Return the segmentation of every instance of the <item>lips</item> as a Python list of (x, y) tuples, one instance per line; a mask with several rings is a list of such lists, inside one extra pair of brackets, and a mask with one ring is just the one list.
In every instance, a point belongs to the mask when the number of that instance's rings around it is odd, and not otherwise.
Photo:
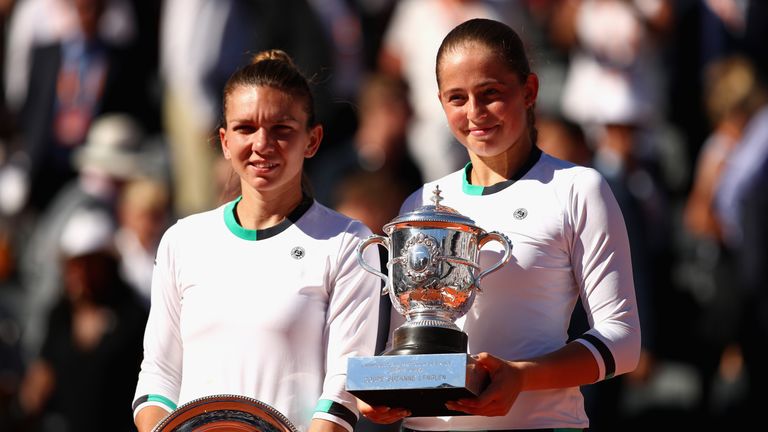
[(249, 162), (249, 166), (258, 171), (263, 172), (269, 171), (273, 169), (278, 166), (278, 164), (265, 161), (258, 161), (254, 162)]
[(276, 166), (278, 165), (274, 163), (264, 162), (252, 162), (251, 165), (258, 168), (271, 168)]
[(476, 137), (480, 137), (487, 136), (497, 129), (497, 126), (491, 126), (489, 127), (475, 127), (469, 128), (469, 134)]

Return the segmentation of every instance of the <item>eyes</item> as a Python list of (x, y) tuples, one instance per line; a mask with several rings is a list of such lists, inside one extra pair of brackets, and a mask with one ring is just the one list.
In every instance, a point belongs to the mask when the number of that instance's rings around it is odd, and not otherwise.
[[(274, 139), (287, 139), (293, 134), (296, 129), (292, 124), (283, 124), (279, 123), (267, 126), (268, 132)], [(239, 135), (250, 135), (255, 133), (260, 129), (256, 125), (248, 123), (237, 123), (232, 127), (232, 131)]]
[(461, 91), (457, 91), (449, 93), (444, 97), (447, 103), (454, 106), (460, 106), (464, 105), (470, 96), (474, 97), (479, 103), (488, 104), (501, 99), (503, 94), (500, 89), (493, 87), (487, 87), (475, 93), (466, 93)]

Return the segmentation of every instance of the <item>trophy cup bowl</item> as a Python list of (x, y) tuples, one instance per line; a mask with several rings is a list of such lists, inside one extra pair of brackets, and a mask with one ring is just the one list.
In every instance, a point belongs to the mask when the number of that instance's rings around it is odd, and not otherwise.
[[(363, 268), (385, 280), (382, 295), (388, 294), (395, 310), (406, 318), (406, 322), (394, 331), (391, 349), (381, 356), (369, 357), (353, 357), (348, 360), (347, 391), (373, 406), (382, 405), (409, 409), (414, 416), (459, 415), (464, 413), (449, 410), (443, 405), (446, 401), (478, 395), (486, 384), (486, 373), (467, 353), (468, 336), (453, 322), (469, 311), (480, 288), (481, 279), (507, 263), (511, 255), (511, 245), (507, 237), (498, 232), (487, 232), (475, 225), (474, 221), (441, 204), (439, 186), (433, 193), (433, 205), (427, 205), (396, 218), (382, 228), (387, 237), (372, 235), (358, 245), (358, 261)], [(390, 258), (387, 264), (389, 277), (368, 265), (362, 258), (364, 249), (373, 244), (380, 244), (389, 251)], [(499, 262), (482, 272), (478, 264), (481, 248), (490, 241), (497, 241), (504, 247), (504, 254)]]

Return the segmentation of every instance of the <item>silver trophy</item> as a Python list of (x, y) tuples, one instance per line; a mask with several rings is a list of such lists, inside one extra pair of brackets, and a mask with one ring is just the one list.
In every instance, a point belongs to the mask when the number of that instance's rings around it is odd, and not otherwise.
[[(498, 232), (487, 232), (475, 225), (473, 220), (442, 204), (441, 190), (436, 186), (431, 199), (434, 204), (424, 206), (396, 218), (382, 228), (387, 237), (371, 235), (358, 246), (358, 261), (363, 268), (385, 280), (382, 295), (388, 295), (396, 311), (405, 316), (406, 322), (394, 331), (391, 349), (381, 356), (349, 358), (346, 390), (372, 405), (409, 408), (414, 416), (461, 415), (444, 407), (444, 401), (478, 395), (485, 384), (485, 374), (467, 354), (467, 336), (454, 322), (469, 311), (480, 288), (481, 279), (506, 264), (511, 256), (511, 245), (506, 236)], [(389, 251), (388, 276), (370, 266), (363, 258), (364, 248), (378, 243)], [(504, 247), (504, 254), (497, 263), (483, 271), (478, 265), (481, 248), (490, 241), (497, 241)]]

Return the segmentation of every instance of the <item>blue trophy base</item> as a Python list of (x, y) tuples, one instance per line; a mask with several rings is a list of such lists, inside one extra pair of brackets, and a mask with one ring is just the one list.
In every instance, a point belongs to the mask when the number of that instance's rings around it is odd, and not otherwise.
[(366, 357), (350, 357), (348, 361), (346, 390), (372, 406), (384, 406), (409, 409), (412, 417), (443, 416), (459, 416), (468, 414), (462, 412), (450, 410), (445, 407), (445, 402), (465, 398), (477, 397), (487, 384), (488, 376), (484, 368), (478, 365), (474, 359), (465, 353), (390, 355)]

